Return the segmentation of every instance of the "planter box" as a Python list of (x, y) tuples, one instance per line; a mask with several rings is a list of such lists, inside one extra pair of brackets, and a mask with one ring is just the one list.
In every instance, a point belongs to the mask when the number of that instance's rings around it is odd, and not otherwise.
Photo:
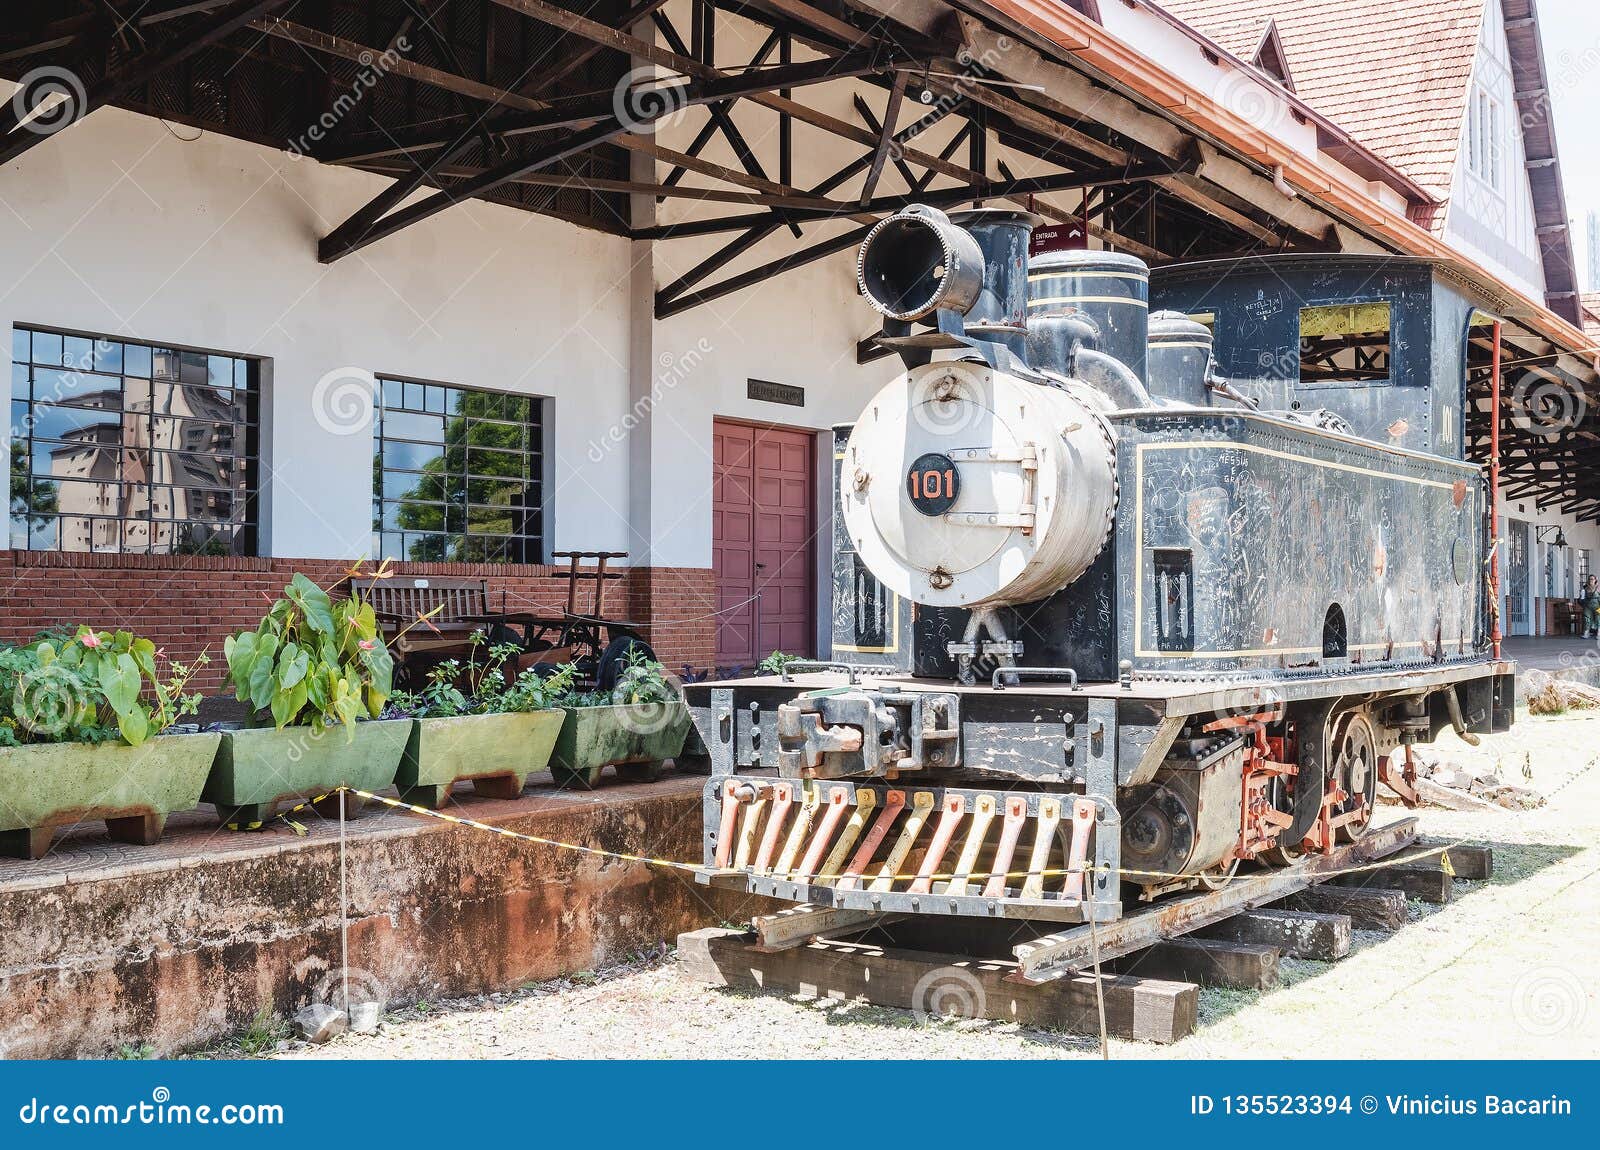
[(659, 777), (663, 761), (680, 754), (691, 724), (689, 708), (681, 701), (665, 704), (636, 704), (563, 709), (567, 715), (551, 759), (551, 772), (558, 786), (595, 787), (605, 766), (615, 766), (620, 777), (631, 782), (653, 781)]
[(432, 809), (443, 806), (454, 783), (471, 780), (476, 793), (496, 798), (514, 798), (519, 795), (529, 774), (545, 768), (566, 716), (558, 709), (530, 712), (415, 719), (395, 780), (403, 801)]
[(168, 813), (196, 808), (222, 736), (211, 733), (155, 736), (137, 748), (118, 743), (99, 744), (67, 743), (0, 748), (0, 854), (33, 859), (45, 854), (56, 827), (103, 819), (111, 839), (150, 846), (160, 838)]
[[(316, 799), (345, 785), (375, 792), (391, 785), (414, 723), (411, 719), (358, 722), (351, 740), (345, 727), (250, 728), (223, 732), (221, 745), (201, 799), (215, 805), (223, 823), (233, 829), (256, 829), (271, 815), (279, 801)], [(344, 794), (346, 814), (354, 814), (362, 805), (360, 798)], [(338, 808), (336, 797), (316, 805), (324, 815)]]

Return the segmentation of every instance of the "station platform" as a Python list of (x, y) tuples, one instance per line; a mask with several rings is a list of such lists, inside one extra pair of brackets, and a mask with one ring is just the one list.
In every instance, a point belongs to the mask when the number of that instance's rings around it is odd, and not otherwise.
[[(105, 1057), (123, 1045), (149, 1045), (164, 1056), (220, 1040), (247, 1025), (263, 1008), (284, 1016), (314, 1001), (340, 1002), (341, 941), (339, 824), (308, 808), (293, 815), (304, 834), (279, 821), (258, 832), (227, 832), (206, 807), (171, 817), (164, 840), (149, 848), (113, 843), (99, 822), (59, 834), (47, 856), (35, 862), (0, 858), (0, 1058)], [(352, 1000), (398, 1003), (490, 992), (606, 965), (691, 930), (763, 909), (695, 884), (692, 874), (514, 839), (369, 802), (366, 811), (346, 821), (344, 885)], [(445, 812), (555, 841), (686, 862), (701, 858), (701, 776), (669, 774), (655, 784), (623, 785), (608, 775), (595, 791), (560, 790), (543, 773), (515, 800), (478, 799), (467, 786)]]
[(1525, 679), (1519, 672), (1528, 669), (1535, 669), (1600, 687), (1600, 641), (1573, 636), (1527, 637), (1506, 637), (1502, 642), (1503, 657), (1516, 663), (1519, 671), (1517, 694), (1519, 701), (1526, 697)]

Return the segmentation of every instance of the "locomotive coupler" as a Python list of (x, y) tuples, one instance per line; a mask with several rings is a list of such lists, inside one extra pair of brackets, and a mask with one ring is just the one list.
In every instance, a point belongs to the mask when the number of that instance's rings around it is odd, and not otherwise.
[[(957, 661), (957, 680), (964, 685), (971, 686), (977, 682), (978, 672), (975, 663), (980, 659), (989, 666), (1012, 666), (1024, 653), (1023, 641), (1010, 639), (998, 614), (993, 608), (980, 608), (972, 612), (961, 640), (946, 643), (946, 654)], [(991, 638), (980, 638), (986, 630)]]
[(947, 769), (959, 765), (959, 699), (955, 694), (848, 689), (804, 695), (779, 706), (777, 722), (779, 774), (786, 778), (825, 779), (856, 777), (890, 777), (904, 771)]

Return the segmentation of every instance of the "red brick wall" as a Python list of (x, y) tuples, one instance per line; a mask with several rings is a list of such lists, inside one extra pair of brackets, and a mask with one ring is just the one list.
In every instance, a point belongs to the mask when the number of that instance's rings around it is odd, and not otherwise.
[(651, 623), (651, 643), (666, 666), (677, 673), (686, 667), (698, 670), (709, 670), (714, 666), (716, 629), (716, 590), (714, 573), (711, 569), (650, 567), (633, 570), (628, 587), (631, 618)]
[[(129, 629), (152, 639), (172, 660), (191, 661), (204, 649), (213, 661), (195, 681), (197, 689), (214, 690), (223, 678), (222, 644), (228, 634), (254, 627), (294, 572), (301, 571), (326, 587), (343, 578), (348, 562), (328, 560), (115, 555), (0, 551), (0, 642), (23, 642), (45, 629), (88, 623), (99, 629)], [(638, 568), (607, 590), (607, 614), (646, 623), (648, 638), (669, 670), (710, 668), (714, 654), (714, 584), (710, 569)], [(566, 581), (557, 567), (441, 563), (391, 565), (391, 571), (403, 576), (478, 577), (489, 579), (492, 608), (561, 610), (566, 604)], [(593, 582), (580, 584), (579, 611), (590, 610)]]

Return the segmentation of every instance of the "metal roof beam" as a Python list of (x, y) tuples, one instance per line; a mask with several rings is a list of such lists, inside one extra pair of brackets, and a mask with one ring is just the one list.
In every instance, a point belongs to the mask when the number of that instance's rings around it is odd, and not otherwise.
[[(152, 80), (285, 4), (289, 0), (239, 0), (202, 23), (174, 31), (154, 48), (125, 62), (123, 66), (86, 90), (82, 109), (68, 109), (75, 122), (102, 106), (115, 102), (146, 85)], [(11, 100), (0, 111), (0, 165), (14, 160), (53, 134), (28, 130), (28, 122), (39, 113), (39, 109), (23, 110), (20, 101)]]

